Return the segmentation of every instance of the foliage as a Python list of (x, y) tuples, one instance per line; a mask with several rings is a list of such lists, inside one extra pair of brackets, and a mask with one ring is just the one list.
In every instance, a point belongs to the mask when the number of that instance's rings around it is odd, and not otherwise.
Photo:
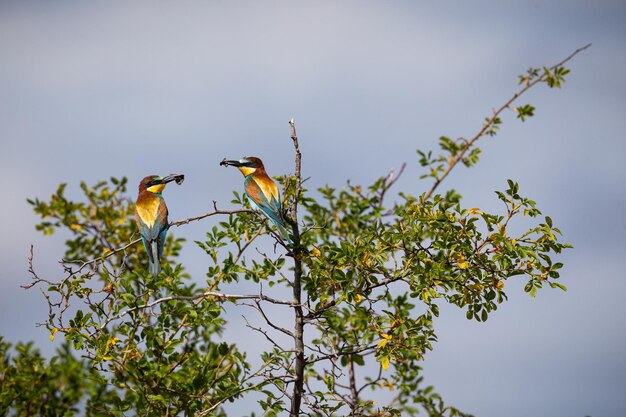
[(15, 347), (15, 353), (11, 355), (11, 345), (7, 343), (0, 336), (0, 405), (1, 415), (6, 415), (9, 409), (13, 409), (13, 415), (22, 416), (43, 415), (41, 416), (76, 415), (79, 411), (79, 403), (84, 396), (94, 398), (98, 397), (98, 388), (106, 389), (106, 385), (99, 385), (102, 381), (99, 375), (95, 373), (83, 362), (75, 359), (67, 345), (58, 351), (55, 357), (48, 362), (43, 358), (30, 342), (25, 344), (19, 343)]
[[(287, 245), (273, 233), (262, 217), (251, 211), (237, 192), (232, 202), (243, 209), (228, 211), (217, 210), (172, 224), (177, 227), (211, 216), (220, 216), (220, 222), (208, 229), (204, 241), (195, 242), (206, 254), (207, 272), (205, 282), (191, 278), (177, 261), (183, 241), (169, 233), (162, 273), (155, 279), (149, 274), (133, 220), (133, 203), (126, 190), (127, 180), (113, 178), (90, 187), (82, 183), (83, 202), (67, 200), (63, 183), (49, 201), (29, 200), (43, 220), (36, 227), (47, 235), (61, 229), (69, 231), (61, 279), (42, 278), (29, 263), (33, 281), (28, 287), (41, 286), (51, 310), (45, 323), (52, 338), (63, 335), (67, 344), (48, 365), (26, 345), (17, 345), (19, 355), (10, 366), (8, 355), (2, 362), (3, 405), (17, 415), (31, 415), (26, 407), (37, 407), (39, 414), (74, 413), (82, 400), (87, 414), (196, 415), (225, 415), (224, 404), (256, 391), (264, 415), (415, 415), (421, 410), (432, 416), (463, 416), (423, 382), (420, 365), (436, 341), (434, 323), (444, 302), (462, 308), (469, 320), (485, 321), (506, 298), (506, 281), (518, 275), (527, 281), (525, 289), (532, 297), (544, 286), (566, 289), (558, 280), (561, 264), (552, 258), (570, 245), (559, 242), (560, 232), (549, 216), (542, 216), (534, 201), (524, 196), (512, 179), (496, 195), (504, 207), (496, 214), (462, 206), (462, 197), (454, 190), (436, 193), (442, 181), (459, 162), (469, 167), (479, 162), (480, 149), (474, 145), (480, 137), (496, 135), (505, 109), (512, 109), (523, 122), (535, 112), (533, 105), (510, 106), (522, 93), (539, 83), (560, 87), (568, 71), (562, 65), (578, 51), (554, 67), (532, 70), (520, 78), (521, 91), (490, 116), (472, 139), (440, 138), (441, 154), (418, 150), (418, 161), (434, 184), (427, 192), (417, 195), (402, 191), (392, 200), (387, 196), (404, 170), (381, 177), (367, 188), (349, 183), (342, 188), (324, 187), (314, 192), (304, 189), (300, 172), (300, 155), (295, 127), (291, 122), (296, 155), (296, 174), (280, 178), (293, 243)], [(241, 351), (240, 345), (223, 337), (226, 302), (248, 315), (252, 312), (264, 325), (250, 324), (239, 333), (256, 332), (267, 342), (262, 353)], [(25, 384), (43, 384), (39, 395), (8, 397), (3, 392), (15, 392)], [(229, 294), (232, 285), (245, 281), (259, 289), (253, 294)], [(83, 381), (61, 396), (60, 384), (71, 379)], [(269, 240), (275, 243), (274, 253), (268, 255), (259, 248)], [(86, 358), (85, 362), (72, 359), (71, 348)], [(525, 232), (514, 232), (527, 224), (532, 224)], [(40, 400), (51, 397), (60, 398), (58, 402)], [(288, 291), (294, 297), (281, 299)]]

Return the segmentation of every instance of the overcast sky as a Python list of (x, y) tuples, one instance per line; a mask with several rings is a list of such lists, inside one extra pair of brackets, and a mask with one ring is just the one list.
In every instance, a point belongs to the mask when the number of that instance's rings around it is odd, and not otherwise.
[[(43, 237), (33, 229), (37, 219), (24, 200), (29, 197), (47, 198), (60, 182), (68, 182), (68, 195), (78, 197), (80, 180), (91, 183), (114, 176), (128, 176), (133, 188), (145, 174), (186, 173), (186, 184), (166, 190), (172, 221), (207, 212), (213, 199), (228, 208), (232, 190), (242, 190), (242, 177), (217, 165), (223, 157), (262, 156), (271, 175), (294, 172), (288, 120), (295, 117), (303, 155), (303, 171), (312, 189), (326, 184), (341, 186), (346, 180), (365, 185), (406, 161), (409, 167), (397, 188), (417, 195), (431, 184), (421, 181), (415, 150), (435, 148), (438, 136), (472, 136), (494, 107), (501, 105), (516, 89), (517, 76), (531, 66), (553, 65), (578, 47), (593, 41), (593, 46), (569, 63), (572, 72), (562, 90), (553, 91), (541, 86), (522, 100), (536, 105), (536, 116), (523, 125), (508, 114), (498, 137), (482, 140), (483, 161), (472, 170), (458, 169), (445, 184), (462, 192), (466, 207), (499, 208), (493, 190), (504, 188), (508, 177), (519, 181), (522, 193), (536, 200), (541, 210), (552, 217), (575, 249), (564, 253), (562, 279), (569, 292), (545, 290), (534, 300), (522, 292), (523, 282), (507, 281), (509, 299), (485, 324), (466, 321), (464, 311), (448, 307), (436, 324), (439, 341), (424, 363), (426, 382), (433, 384), (449, 403), (481, 417), (518, 416), (626, 416), (626, 277), (622, 269), (626, 254), (626, 79), (626, 3), (622, 1), (499, 2), (325, 1), (85, 2), (1, 2), (0, 7), (0, 182), (3, 192), (3, 233), (0, 239), (0, 332), (8, 341), (33, 340), (46, 354), (54, 350), (45, 330), (33, 326), (47, 314), (42, 296), (18, 288), (26, 279), (28, 245), (35, 244), (37, 267), (43, 274), (58, 274), (63, 236)], [(189, 271), (202, 283), (206, 266), (200, 250), (190, 242), (182, 256)], [(200, 240), (214, 219), (175, 230), (178, 236)]]

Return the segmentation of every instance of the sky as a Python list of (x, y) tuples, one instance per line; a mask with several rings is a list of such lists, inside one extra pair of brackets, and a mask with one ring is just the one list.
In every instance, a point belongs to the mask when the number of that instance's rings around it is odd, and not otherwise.
[[(431, 185), (418, 179), (420, 171), (415, 149), (435, 149), (439, 136), (471, 137), (485, 118), (517, 89), (517, 76), (531, 66), (552, 65), (587, 43), (594, 44), (568, 64), (572, 71), (562, 89), (534, 88), (519, 104), (533, 103), (536, 116), (522, 124), (509, 113), (497, 138), (481, 140), (482, 160), (475, 168), (454, 170), (444, 186), (461, 192), (466, 207), (500, 209), (493, 191), (505, 188), (507, 177), (519, 182), (522, 193), (536, 200), (543, 213), (551, 216), (573, 248), (558, 258), (565, 264), (561, 276), (569, 291), (544, 290), (534, 300), (522, 291), (523, 282), (507, 281), (509, 300), (484, 323), (469, 322), (461, 310), (446, 307), (435, 324), (439, 340), (424, 362), (425, 379), (452, 405), (480, 417), (577, 416), (609, 417), (626, 415), (626, 278), (622, 264), (626, 255), (626, 139), (626, 3), (619, 1), (488, 2), (345, 1), (19, 2), (0, 2), (0, 183), (4, 196), (0, 213), (5, 220), (0, 245), (0, 334), (8, 341), (32, 340), (47, 355), (54, 349), (45, 330), (34, 325), (46, 317), (45, 302), (38, 293), (18, 288), (27, 281), (27, 258), (30, 245), (35, 244), (35, 265), (42, 274), (60, 274), (63, 236), (43, 237), (33, 229), (37, 221), (25, 198), (47, 198), (62, 181), (68, 183), (68, 195), (78, 197), (80, 180), (91, 184), (113, 176), (128, 176), (132, 185), (148, 174), (185, 173), (184, 187), (169, 187), (166, 195), (172, 221), (208, 212), (214, 199), (221, 208), (229, 208), (232, 190), (242, 190), (241, 176), (217, 166), (222, 157), (261, 156), (271, 176), (294, 172), (288, 119), (295, 118), (303, 157), (303, 176), (310, 177), (309, 188), (352, 183), (366, 185), (406, 161), (407, 169), (397, 189), (418, 195)], [(192, 242), (183, 251), (185, 266), (201, 283), (207, 265)], [(212, 219), (174, 231), (191, 242), (215, 224)]]

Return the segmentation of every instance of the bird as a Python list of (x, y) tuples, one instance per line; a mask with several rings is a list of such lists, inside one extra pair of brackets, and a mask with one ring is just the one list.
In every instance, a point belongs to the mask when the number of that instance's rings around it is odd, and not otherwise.
[(164, 177), (153, 175), (147, 176), (140, 181), (139, 188), (139, 192), (135, 207), (135, 215), (136, 223), (149, 259), (149, 271), (156, 279), (161, 269), (160, 262), (169, 225), (168, 218), (168, 210), (164, 199), (162, 193), (167, 183), (175, 180), (177, 184), (181, 184), (184, 180), (184, 175), (176, 174)]
[(238, 168), (245, 177), (244, 184), (244, 190), (252, 208), (264, 214), (276, 227), (282, 240), (291, 241), (283, 215), (281, 207), (281, 201), (279, 188), (273, 180), (268, 176), (263, 163), (258, 157), (245, 157), (239, 160), (228, 160), (224, 159), (220, 163), (221, 166), (234, 166)]

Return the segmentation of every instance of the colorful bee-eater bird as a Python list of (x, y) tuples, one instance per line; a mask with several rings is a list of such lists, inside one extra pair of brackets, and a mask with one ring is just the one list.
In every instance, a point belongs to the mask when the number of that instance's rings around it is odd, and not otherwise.
[(280, 193), (277, 185), (268, 175), (261, 160), (256, 157), (245, 157), (238, 161), (225, 159), (219, 164), (223, 166), (235, 166), (241, 171), (245, 178), (244, 183), (244, 187), (245, 193), (253, 209), (262, 212), (277, 228), (281, 237), (285, 240), (290, 241), (289, 234), (287, 230), (285, 221), (282, 213)]
[(168, 182), (175, 181), (180, 185), (184, 180), (184, 175), (171, 175), (164, 177), (152, 175), (144, 178), (139, 185), (139, 193), (136, 203), (135, 212), (136, 222), (145, 248), (148, 254), (149, 260), (149, 271), (155, 278), (161, 270), (160, 262), (169, 225), (168, 220), (168, 210), (163, 197), (162, 192)]

